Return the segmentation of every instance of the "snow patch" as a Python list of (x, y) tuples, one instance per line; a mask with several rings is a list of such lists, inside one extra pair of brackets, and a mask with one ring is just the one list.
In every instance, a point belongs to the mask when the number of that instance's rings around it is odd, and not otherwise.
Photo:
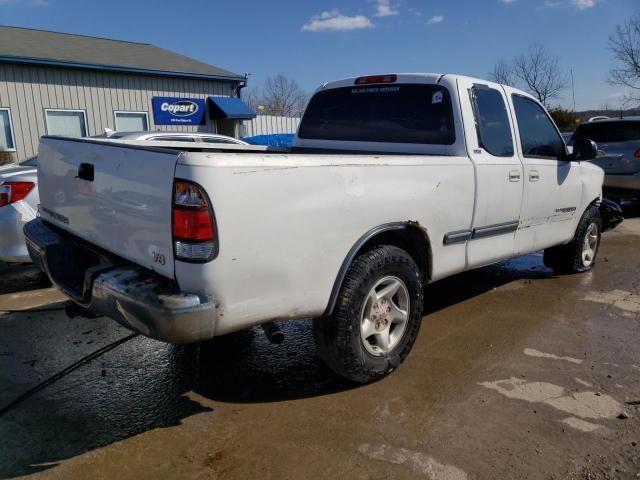
[(431, 480), (468, 480), (467, 474), (455, 466), (443, 464), (424, 453), (382, 444), (380, 445), (363, 444), (358, 447), (358, 451), (363, 455), (371, 459), (382, 461), (398, 465), (403, 465), (409, 468), (414, 472), (422, 474), (426, 476)]
[(525, 348), (523, 352), (525, 355), (540, 358), (546, 358), (556, 360), (566, 361), (570, 363), (579, 364), (583, 363), (583, 360), (570, 357), (566, 356), (561, 357), (554, 354), (542, 352), (534, 349), (529, 348)]

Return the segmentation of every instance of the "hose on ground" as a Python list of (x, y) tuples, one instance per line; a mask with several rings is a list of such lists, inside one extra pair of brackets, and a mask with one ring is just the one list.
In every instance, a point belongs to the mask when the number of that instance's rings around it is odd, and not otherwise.
[(105, 346), (86, 356), (44, 381), (31, 388), (16, 398), (0, 409), (0, 417), (4, 415), (32, 396), (39, 391), (43, 389), (85, 364), (93, 360), (101, 355), (138, 336), (140, 334), (134, 333)]

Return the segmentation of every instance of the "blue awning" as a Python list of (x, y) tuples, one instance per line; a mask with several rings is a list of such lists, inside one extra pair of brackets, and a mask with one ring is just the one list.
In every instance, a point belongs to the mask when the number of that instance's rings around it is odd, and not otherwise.
[(210, 118), (215, 119), (235, 119), (248, 120), (256, 117), (256, 113), (239, 98), (215, 97), (208, 97), (208, 105)]

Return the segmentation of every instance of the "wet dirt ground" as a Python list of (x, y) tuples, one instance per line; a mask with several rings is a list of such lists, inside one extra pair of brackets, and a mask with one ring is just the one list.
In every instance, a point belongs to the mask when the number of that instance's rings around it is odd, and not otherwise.
[[(581, 479), (640, 478), (640, 219), (632, 219), (604, 236), (596, 270), (583, 275), (557, 276), (543, 266), (541, 255), (535, 254), (457, 276), (427, 287), (428, 310), (416, 345), (405, 364), (388, 378), (369, 386), (357, 386), (339, 379), (324, 367), (315, 354), (308, 321), (284, 323), (285, 344), (273, 347), (258, 330), (199, 346), (171, 346), (138, 336), (112, 346), (131, 334), (108, 319), (67, 318), (60, 294), (43, 286), (29, 269), (4, 268), (0, 279), (0, 478), (20, 477), (73, 479), (132, 478), (310, 479), (323, 478), (382, 479)], [(41, 382), (49, 382), (30, 396), (19, 397)]]

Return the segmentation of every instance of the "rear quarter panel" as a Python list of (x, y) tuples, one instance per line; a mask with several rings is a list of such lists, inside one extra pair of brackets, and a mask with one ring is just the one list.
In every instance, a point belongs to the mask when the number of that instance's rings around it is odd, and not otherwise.
[(176, 177), (195, 181), (206, 189), (212, 201), (219, 233), (220, 253), (216, 259), (206, 264), (192, 264), (176, 261), (175, 268), (176, 278), (183, 291), (212, 294), (220, 305), (221, 315), (216, 335), (270, 320), (319, 316), (324, 312), (339, 270), (349, 251), (360, 238), (373, 228), (387, 223), (414, 221), (425, 229), (430, 239), (433, 253), (433, 280), (465, 268), (464, 244), (443, 246), (443, 237), (446, 232), (469, 228), (473, 209), (474, 182), (472, 165), (467, 157), (403, 156), (344, 156), (211, 154), (183, 154), (176, 168)]

